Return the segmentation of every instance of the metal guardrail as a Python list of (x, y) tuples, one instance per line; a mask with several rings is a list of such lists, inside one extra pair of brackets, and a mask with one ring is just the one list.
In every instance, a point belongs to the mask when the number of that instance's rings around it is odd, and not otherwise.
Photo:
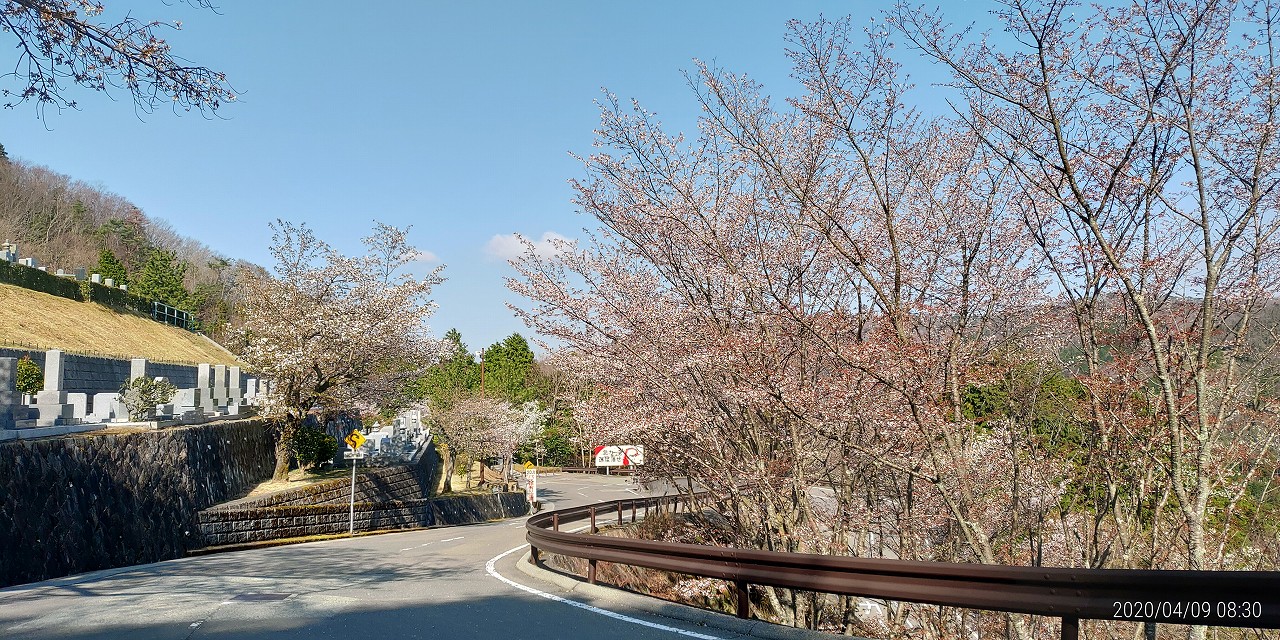
[[(639, 511), (678, 510), (688, 496), (626, 499), (539, 514), (528, 519), (526, 536), (535, 564), (542, 551), (588, 559), (588, 582), (595, 584), (598, 560), (731, 581), (735, 586), (737, 617), (749, 618), (749, 585), (761, 585), (827, 593), (1062, 618), (1061, 639), (1077, 640), (1080, 620), (1089, 619), (1275, 629), (1280, 627), (1280, 572), (1083, 569), (942, 563), (775, 552), (597, 536), (597, 518), (635, 522)], [(559, 531), (563, 523), (590, 519), (590, 534)]]

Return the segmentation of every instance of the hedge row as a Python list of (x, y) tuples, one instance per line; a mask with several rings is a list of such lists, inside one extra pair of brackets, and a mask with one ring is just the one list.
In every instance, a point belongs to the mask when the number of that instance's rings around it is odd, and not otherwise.
[(152, 301), (124, 290), (86, 281), (81, 282), (74, 279), (53, 274), (23, 265), (0, 260), (0, 282), (78, 301), (84, 301), (87, 293), (89, 300), (112, 307), (134, 310), (149, 315), (152, 311)]
[(77, 300), (81, 300), (81, 293), (79, 283), (73, 279), (62, 277), (22, 265), (0, 260), (0, 282), (38, 291), (61, 297)]
[(152, 301), (124, 290), (106, 286), (102, 284), (89, 282), (90, 292), (90, 300), (111, 307), (129, 309), (148, 315), (152, 314), (153, 308)]

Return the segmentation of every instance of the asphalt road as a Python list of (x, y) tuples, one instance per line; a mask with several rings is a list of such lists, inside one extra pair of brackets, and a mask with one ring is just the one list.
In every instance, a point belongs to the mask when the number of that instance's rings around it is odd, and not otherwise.
[[(672, 639), (706, 634), (695, 625), (635, 611), (622, 611), (632, 621), (558, 601), (513, 586), (485, 570), (491, 560), (493, 573), (537, 591), (564, 594), (560, 588), (525, 575), (514, 567), (524, 544), (524, 517), (495, 523), (417, 531), (211, 555), (110, 570), (0, 590), (0, 639), (49, 639), (196, 640), (214, 638), (376, 639), (381, 638), (527, 638), (531, 639), (602, 638)], [(628, 478), (555, 474), (539, 478), (540, 497), (549, 508), (559, 508), (643, 494)]]

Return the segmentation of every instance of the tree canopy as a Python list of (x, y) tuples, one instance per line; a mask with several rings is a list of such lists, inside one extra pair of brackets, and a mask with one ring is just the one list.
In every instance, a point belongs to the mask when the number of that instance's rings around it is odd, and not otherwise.
[(128, 285), (128, 279), (127, 270), (124, 264), (117, 258), (113, 252), (108, 249), (102, 249), (99, 254), (99, 259), (97, 265), (93, 268), (93, 272), (100, 274), (104, 279), (111, 278), (116, 285)]
[[(108, 93), (113, 87), (129, 93), (139, 111), (151, 112), (161, 105), (171, 104), (175, 109), (216, 111), (222, 104), (235, 100), (235, 94), (223, 73), (190, 63), (174, 54), (161, 32), (181, 29), (181, 24), (139, 20), (130, 12), (110, 14), (103, 4), (78, 0), (4, 0), (0, 7), (0, 28), (16, 42), (17, 59), (5, 77), (10, 84), (0, 90), (6, 109), (32, 100), (42, 117), (46, 107), (77, 108), (77, 103), (68, 90), (73, 85)], [(212, 10), (211, 0), (187, 0), (193, 6)], [(104, 19), (107, 15), (119, 15), (113, 19)]]
[(133, 284), (130, 288), (131, 292), (146, 298), (184, 309), (188, 308), (188, 298), (190, 294), (184, 283), (187, 270), (189, 265), (178, 258), (175, 251), (154, 248), (133, 278)]
[[(849, 19), (791, 23), (786, 42), (799, 94), (780, 101), (748, 76), (700, 62), (689, 81), (699, 118), (692, 137), (666, 130), (651, 111), (605, 94), (594, 150), (574, 186), (578, 206), (599, 223), (585, 241), (550, 256), (528, 245), (510, 287), (530, 301), (520, 312), (530, 328), (565, 345), (561, 364), (592, 388), (574, 406), (574, 419), (612, 441), (646, 445), (644, 474), (704, 487), (714, 496), (734, 545), (801, 552), (971, 563), (1162, 569), (1276, 569), (1280, 553), (1277, 444), (1280, 440), (1280, 344), (1280, 92), (1275, 1), (1097, 3), (1005, 0), (977, 28), (948, 26), (944, 11), (900, 3), (867, 29)], [(864, 619), (844, 601), (828, 607), (799, 593), (762, 588), (759, 599), (781, 622), (876, 636), (900, 634), (890, 616)], [(946, 614), (907, 604), (895, 618), (917, 620), (920, 638), (983, 636), (1029, 639), (1053, 633), (1021, 616)], [(897, 59), (903, 43), (950, 74), (948, 88), (915, 94)], [(953, 113), (936, 112), (942, 91)]]
[(246, 366), (272, 381), (272, 390), (262, 414), (274, 421), (278, 429), (276, 478), (287, 478), (292, 437), (311, 409), (371, 408), (398, 397), (411, 376), (439, 359), (439, 343), (430, 337), (426, 322), (436, 307), (429, 297), (433, 287), (443, 281), (440, 266), (419, 280), (404, 269), (416, 254), (407, 240), (407, 231), (377, 222), (364, 243), (365, 255), (345, 256), (321, 240), (305, 225), (278, 220), (273, 225), (272, 254), (276, 261), (273, 274), (246, 269), (239, 274), (244, 322), (237, 335), (243, 345), (238, 355)]

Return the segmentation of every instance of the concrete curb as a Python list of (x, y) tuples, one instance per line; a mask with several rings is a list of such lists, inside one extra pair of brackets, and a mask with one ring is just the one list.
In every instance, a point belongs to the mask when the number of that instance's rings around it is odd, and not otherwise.
[(621, 607), (679, 620), (748, 637), (778, 640), (831, 640), (836, 635), (827, 633), (782, 626), (759, 620), (745, 620), (724, 614), (670, 602), (617, 588), (589, 584), (575, 576), (530, 563), (530, 554), (527, 550), (516, 562), (518, 569), (533, 579), (553, 584), (573, 594), (586, 603), (602, 608), (613, 610)]

